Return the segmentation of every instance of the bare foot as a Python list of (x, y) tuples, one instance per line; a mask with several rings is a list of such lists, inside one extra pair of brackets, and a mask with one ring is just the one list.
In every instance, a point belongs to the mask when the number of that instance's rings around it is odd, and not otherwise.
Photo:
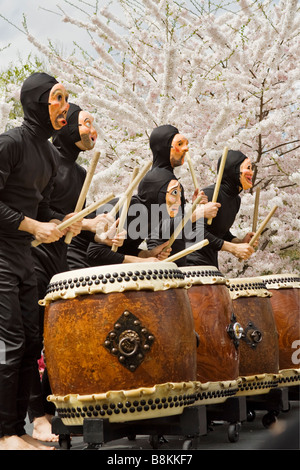
[(16, 435), (8, 436), (7, 435), (1, 438), (0, 439), (0, 450), (38, 450), (37, 448), (31, 445), (24, 440), (20, 437)]
[(21, 439), (28, 444), (33, 447), (37, 449), (35, 450), (55, 450), (55, 447), (51, 447), (43, 444), (27, 434), (25, 434), (21, 436)]
[(46, 415), (42, 417), (35, 418), (33, 422), (33, 430), (32, 437), (35, 439), (45, 442), (58, 442), (59, 438), (59, 436), (52, 433), (51, 430), (52, 430), (51, 425), (51, 417), (47, 415)]

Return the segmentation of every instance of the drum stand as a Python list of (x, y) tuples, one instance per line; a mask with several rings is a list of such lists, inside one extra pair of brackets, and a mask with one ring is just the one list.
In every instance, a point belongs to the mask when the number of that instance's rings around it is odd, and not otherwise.
[(267, 394), (247, 396), (247, 421), (250, 422), (255, 419), (255, 411), (259, 410), (268, 411), (262, 418), (262, 423), (264, 427), (268, 428), (274, 423), (275, 423), (280, 412), (285, 412), (289, 411), (289, 395), (288, 387), (282, 388), (275, 388), (270, 390)]
[(241, 423), (247, 419), (246, 397), (230, 397), (223, 403), (211, 405), (207, 405), (207, 418), (210, 423), (217, 421), (223, 421), (229, 423), (228, 430), (228, 438), (230, 442), (237, 442), (239, 438), (239, 432), (241, 428)]
[(163, 435), (186, 436), (182, 449), (186, 450), (190, 449), (197, 445), (198, 438), (202, 435), (207, 435), (207, 429), (206, 408), (203, 404), (202, 406), (193, 406), (185, 408), (182, 414), (166, 417), (115, 423), (110, 423), (109, 419), (93, 418), (85, 418), (82, 426), (66, 426), (59, 417), (54, 417), (52, 421), (52, 432), (59, 436), (59, 444), (62, 449), (70, 449), (71, 445), (71, 434), (76, 435), (82, 435), (86, 450), (99, 450), (106, 443), (121, 438), (126, 437), (130, 440), (134, 439), (136, 435), (148, 435), (150, 444), (155, 449), (159, 447)]

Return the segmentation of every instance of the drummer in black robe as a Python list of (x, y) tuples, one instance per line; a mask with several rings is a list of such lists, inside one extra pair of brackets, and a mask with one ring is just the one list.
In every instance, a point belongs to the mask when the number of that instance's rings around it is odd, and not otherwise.
[[(145, 176), (140, 183), (138, 189), (138, 196), (140, 200), (147, 208), (149, 217), (148, 220), (148, 227), (149, 237), (147, 241), (148, 247), (152, 248), (158, 244), (167, 241), (173, 233), (175, 228), (181, 223), (183, 217), (186, 204), (184, 193), (184, 189), (173, 172), (175, 168), (183, 165), (186, 152), (189, 150), (187, 138), (179, 133), (178, 129), (171, 125), (163, 125), (154, 129), (150, 136), (150, 146), (153, 156), (153, 165), (151, 169)], [(174, 242), (172, 246), (172, 254), (178, 253), (186, 248), (186, 234), (191, 232), (191, 227), (187, 226), (181, 233)], [(206, 218), (215, 217), (219, 207), (218, 203), (212, 203), (207, 204), (207, 199), (202, 192), (203, 197), (201, 201), (202, 211), (200, 211)], [(177, 266), (182, 266), (186, 265), (186, 258), (183, 257), (176, 261)], [(196, 190), (193, 196), (193, 200), (198, 196), (198, 190)], [(193, 217), (198, 218), (197, 213)]]
[[(238, 258), (246, 260), (253, 254), (254, 250), (249, 244), (254, 232), (248, 232), (242, 240), (237, 237), (230, 230), (235, 220), (237, 214), (240, 208), (241, 201), (240, 194), (242, 190), (246, 190), (252, 188), (252, 179), (253, 173), (250, 159), (240, 151), (229, 150), (228, 153), (218, 196), (218, 201), (221, 205), (217, 215), (212, 221), (211, 226), (204, 222), (204, 238), (209, 239), (209, 244), (201, 249), (192, 253), (187, 256), (187, 265), (191, 265), (202, 266), (200, 265), (213, 266), (219, 268), (218, 257), (219, 251), (226, 251)], [(215, 184), (205, 187), (204, 191), (210, 201), (212, 200)], [(221, 157), (218, 161), (218, 169), (220, 165)]]
[[(92, 115), (75, 104), (71, 103), (67, 115), (67, 125), (53, 135), (53, 145), (57, 154), (58, 171), (53, 181), (53, 187), (50, 204), (53, 216), (57, 220), (63, 219), (65, 215), (73, 212), (86, 177), (86, 170), (77, 162), (80, 152), (94, 149), (97, 138), (97, 132), (94, 126), (94, 119)], [(33, 436), (44, 441), (56, 441), (58, 437), (51, 434), (51, 419), (55, 412), (55, 406), (47, 401), (46, 397), (51, 393), (47, 377), (47, 369), (45, 369), (41, 388), (38, 369), (37, 368), (32, 391), (28, 413), (30, 421), (33, 422)], [(42, 244), (32, 250), (37, 277), (39, 298), (44, 298), (47, 287), (51, 279), (55, 274), (69, 270), (67, 259), (67, 246), (63, 238), (53, 244)], [(95, 236), (97, 224), (103, 219), (108, 219), (104, 214), (97, 217), (94, 215), (81, 221), (81, 230), (88, 233), (92, 240)], [(41, 345), (43, 338), (44, 307), (40, 306), (40, 327)], [(73, 233), (74, 237), (79, 236), (78, 231)]]
[(24, 81), (21, 91), (21, 101), (24, 112), (24, 119), (21, 126), (3, 133), (0, 137), (0, 360), (0, 449), (17, 450), (49, 449), (25, 433), (25, 421), (33, 371), (40, 354), (38, 318), (38, 298), (35, 273), (31, 252), (31, 242), (34, 238), (40, 242), (50, 243), (59, 239), (64, 234), (57, 227), (56, 222), (49, 222), (54, 217), (49, 205), (49, 199), (56, 170), (56, 158), (54, 148), (48, 140), (54, 132), (66, 124), (66, 115), (68, 108), (68, 94), (62, 84), (58, 83), (55, 78), (43, 73), (35, 73)]

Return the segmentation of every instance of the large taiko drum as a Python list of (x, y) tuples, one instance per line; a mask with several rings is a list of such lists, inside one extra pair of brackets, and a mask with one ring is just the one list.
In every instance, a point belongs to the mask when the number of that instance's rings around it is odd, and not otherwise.
[(240, 345), (240, 353), (239, 376), (251, 376), (259, 374), (279, 374), (279, 358), (278, 335), (270, 299), (270, 294), (261, 278), (236, 278), (228, 280), (228, 286), (233, 305), (233, 309), (237, 320), (241, 325), (244, 331)]
[[(50, 383), (53, 395), (50, 401), (58, 401), (59, 410), (80, 410), (80, 417), (84, 408), (93, 408), (96, 414), (94, 403), (95, 395), (100, 397), (96, 405), (104, 413), (131, 412), (125, 403), (138, 403), (137, 407), (149, 409), (154, 406), (154, 398), (160, 402), (160, 407), (166, 408), (169, 403), (162, 405), (161, 394), (157, 397), (153, 388), (168, 383), (179, 384), (196, 380), (196, 338), (191, 309), (186, 288), (181, 287), (184, 276), (173, 262), (159, 262), (94, 267), (54, 275), (49, 285), (45, 298), (41, 303), (45, 305), (44, 339), (46, 360)], [(173, 395), (177, 397), (184, 394), (187, 390), (180, 390), (180, 385), (175, 385)], [(140, 390), (128, 400), (125, 396), (133, 390)], [(109, 397), (114, 393), (121, 394), (123, 398), (118, 395), (112, 403)], [(86, 397), (81, 399), (74, 404), (74, 396)], [(145, 398), (147, 394), (151, 396), (151, 406)], [(166, 398), (166, 389), (159, 392)]]
[(241, 333), (238, 323), (236, 322), (233, 314), (232, 303), (228, 290), (225, 277), (214, 266), (190, 266), (180, 268), (185, 275), (186, 286), (190, 286), (188, 289), (188, 294), (191, 305), (194, 320), (195, 330), (199, 339), (199, 344), (197, 350), (197, 379), (202, 382), (212, 382), (237, 379), (239, 372), (239, 357), (238, 346)]
[(300, 277), (294, 274), (281, 274), (277, 275), (261, 276), (267, 288), (272, 294), (270, 301), (272, 306), (279, 337), (279, 369), (289, 369), (299, 367), (299, 355), (297, 356), (296, 350), (299, 349), (300, 335)]

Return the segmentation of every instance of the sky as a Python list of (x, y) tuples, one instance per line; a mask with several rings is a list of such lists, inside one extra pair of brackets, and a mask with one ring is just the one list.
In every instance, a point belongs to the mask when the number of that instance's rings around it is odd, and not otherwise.
[[(25, 34), (21, 32), (18, 28), (23, 29), (22, 23), (24, 14), (26, 16), (28, 29), (31, 34), (41, 42), (47, 46), (49, 38), (61, 50), (68, 52), (72, 52), (73, 48), (73, 41), (75, 40), (81, 43), (88, 40), (87, 33), (81, 28), (68, 24), (62, 22), (62, 17), (56, 13), (61, 13), (57, 7), (58, 3), (70, 16), (80, 19), (85, 20), (86, 17), (84, 13), (73, 7), (66, 0), (60, 0), (60, 2), (49, 2), (49, 0), (0, 0), (0, 71), (7, 69), (10, 63), (18, 63), (19, 57), (26, 59), (29, 53), (33, 51), (33, 54), (38, 55), (38, 51), (28, 40)], [(108, 2), (105, 0), (100, 0), (101, 8)], [(80, 5), (80, 0), (73, 0), (73, 4)], [(93, 5), (96, 0), (85, 0), (89, 3)], [(86, 7), (86, 10), (92, 12), (92, 8)], [(4, 16), (8, 21), (3, 18)]]

